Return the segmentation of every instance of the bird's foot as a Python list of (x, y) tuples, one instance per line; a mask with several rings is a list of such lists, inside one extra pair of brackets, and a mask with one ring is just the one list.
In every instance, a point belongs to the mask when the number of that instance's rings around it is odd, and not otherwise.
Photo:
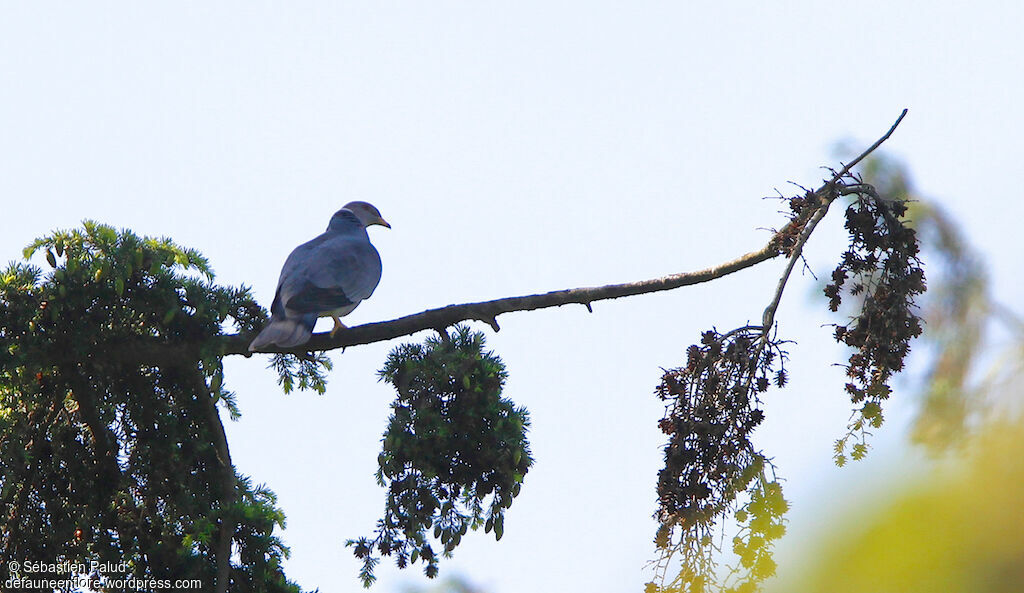
[(334, 326), (330, 333), (330, 337), (334, 338), (338, 331), (342, 329), (348, 329), (340, 320), (338, 317), (332, 317), (334, 322)]

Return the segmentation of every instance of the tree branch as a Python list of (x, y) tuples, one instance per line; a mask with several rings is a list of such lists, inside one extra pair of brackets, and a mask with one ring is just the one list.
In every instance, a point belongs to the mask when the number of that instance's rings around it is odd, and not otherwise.
[(897, 119), (887, 132), (880, 138), (876, 142), (843, 168), (840, 172), (836, 173), (833, 177), (833, 182), (840, 179), (862, 160), (868, 156), (889, 138), (908, 113), (908, 109), (905, 108)]
[(774, 322), (774, 317), (781, 300), (782, 294), (797, 260), (802, 257), (802, 249), (819, 222), (824, 218), (832, 199), (825, 199), (822, 205), (816, 209), (802, 230), (796, 242), (790, 250), (789, 262), (777, 285), (776, 291), (772, 301), (765, 310), (762, 317), (762, 335), (766, 338)]
[[(775, 233), (763, 248), (714, 267), (629, 283), (571, 289), (471, 303), (453, 305), (429, 310), (388, 321), (365, 324), (339, 331), (333, 339), (327, 332), (314, 334), (308, 342), (298, 347), (290, 348), (267, 347), (259, 352), (302, 354), (313, 351), (323, 351), (388, 340), (426, 330), (436, 330), (443, 334), (445, 329), (462, 321), (476, 320), (487, 323), (496, 331), (500, 330), (496, 318), (501, 314), (518, 311), (526, 311), (578, 303), (590, 310), (592, 302), (668, 290), (713, 280), (753, 266), (784, 253), (781, 246), (783, 237), (799, 235), (801, 247), (831, 200), (826, 197), (826, 205), (810, 226), (804, 226), (808, 219), (794, 220)], [(906, 108), (882, 138), (837, 172), (814, 193), (823, 197), (828, 196), (834, 198), (837, 186), (851, 169), (888, 139), (907, 113)], [(249, 334), (235, 334), (221, 337), (223, 355), (251, 355), (247, 347), (254, 336)], [(777, 298), (788, 274), (788, 269), (781, 282)], [(786, 252), (794, 259), (800, 255), (797, 248), (796, 253)], [(766, 310), (765, 318), (770, 320), (774, 314)]]
[[(332, 339), (328, 332), (314, 334), (308, 342), (296, 348), (283, 348), (269, 347), (259, 352), (288, 353), (300, 354), (311, 351), (321, 351), (387, 340), (425, 330), (442, 330), (463, 321), (474, 320), (485, 322), (497, 331), (496, 317), (501, 314), (518, 311), (527, 311), (579, 303), (589, 309), (592, 302), (668, 290), (713, 280), (752, 266), (777, 256), (780, 252), (774, 237), (764, 248), (719, 265), (701, 270), (628, 283), (570, 289), (538, 294), (504, 298), (495, 300), (446, 306), (384, 322), (370, 323), (342, 330)], [(223, 351), (224, 355), (239, 354), (249, 355), (248, 346), (253, 336), (240, 334), (224, 336)]]
[(908, 112), (905, 108), (892, 126), (881, 138), (838, 172), (833, 172), (832, 178), (815, 191), (814, 195), (822, 201), (807, 221), (788, 254), (790, 258), (786, 268), (778, 283), (774, 298), (764, 312), (762, 321), (763, 331), (762, 339), (766, 338), (774, 322), (774, 317), (781, 300), (782, 294), (797, 260), (802, 257), (802, 249), (818, 224), (825, 216), (831, 203), (839, 196), (854, 193), (867, 194), (876, 199), (879, 197), (872, 186), (862, 183), (844, 184), (843, 179), (853, 167), (865, 158), (889, 138)]
[(216, 568), (215, 593), (227, 593), (230, 581), (230, 564), (231, 546), (237, 525), (232, 515), (236, 511), (233, 507), (237, 500), (236, 481), (235, 471), (231, 457), (225, 431), (212, 392), (201, 377), (195, 376), (198, 388), (195, 395), (202, 401), (208, 426), (213, 435), (213, 441), (217, 459), (220, 464), (218, 480), (220, 489), (220, 528), (215, 552)]

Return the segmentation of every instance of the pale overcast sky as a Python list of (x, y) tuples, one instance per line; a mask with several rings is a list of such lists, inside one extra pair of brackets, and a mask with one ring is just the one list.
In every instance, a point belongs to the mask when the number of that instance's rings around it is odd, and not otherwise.
[[(911, 112), (885, 148), (908, 164), (920, 189), (956, 213), (991, 264), (998, 294), (1019, 311), (1019, 222), (1024, 215), (1016, 174), (1023, 153), (1021, 3), (893, 2), (855, 3), (516, 2), (174, 2), (2, 3), (0, 10), (0, 260), (14, 260), (34, 237), (89, 218), (196, 247), (209, 257), (222, 284), (247, 284), (269, 306), (282, 262), (293, 247), (323, 231), (332, 212), (353, 199), (372, 201), (394, 227), (369, 231), (385, 263), (378, 291), (346, 320), (353, 324), (382, 320), (452, 303), (653, 277), (713, 265), (760, 247), (783, 220), (769, 194), (818, 184), (840, 139), (868, 146), (907, 107)], [(489, 591), (636, 591), (649, 576), (644, 564), (653, 557), (655, 482), (661, 463), (660, 403), (651, 395), (663, 368), (682, 364), (684, 348), (710, 326), (727, 329), (761, 317), (783, 263), (779, 260), (707, 285), (613, 302), (502, 316), (499, 334), (480, 324), (511, 373), (505, 394), (531, 410), (534, 466), (507, 517), (504, 539), (470, 533), (440, 575), (460, 575)], [(328, 394), (281, 394), (263, 356), (230, 359), (226, 381), (237, 394), (244, 417), (227, 425), (233, 457), (240, 470), (275, 491), (287, 516), (288, 576), (307, 589), (355, 590), (358, 565), (342, 542), (371, 532), (385, 500), (372, 476), (392, 394), (375, 376), (395, 341), (334, 352)], [(869, 460), (838, 471), (832, 464), (831, 443), (843, 433), (849, 413), (840, 369), (829, 366), (845, 357), (822, 325), (835, 320), (812, 294), (813, 280), (797, 277), (777, 317), (781, 336), (793, 339), (790, 388), (769, 391), (759, 441), (785, 477), (793, 525), (785, 550), (828, 521), (837, 488), (868, 482), (903, 452), (910, 394), (897, 389)], [(807, 256), (817, 271), (833, 265), (845, 242), (837, 208), (811, 241)], [(399, 572), (386, 558), (375, 591), (388, 592), (429, 584), (418, 568)]]

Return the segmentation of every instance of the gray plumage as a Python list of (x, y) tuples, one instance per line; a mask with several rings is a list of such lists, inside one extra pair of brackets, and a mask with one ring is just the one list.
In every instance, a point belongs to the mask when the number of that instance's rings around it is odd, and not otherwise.
[(381, 279), (382, 266), (378, 252), (370, 242), (366, 228), (376, 224), (391, 228), (375, 207), (365, 202), (351, 202), (333, 215), (326, 231), (314, 239), (295, 248), (288, 257), (282, 269), (271, 311), (271, 321), (251, 343), (248, 350), (255, 351), (270, 345), (288, 348), (303, 344), (309, 340), (318, 317), (333, 317), (335, 324), (332, 336), (343, 326), (339, 319), (354, 310), (360, 302), (370, 297)]

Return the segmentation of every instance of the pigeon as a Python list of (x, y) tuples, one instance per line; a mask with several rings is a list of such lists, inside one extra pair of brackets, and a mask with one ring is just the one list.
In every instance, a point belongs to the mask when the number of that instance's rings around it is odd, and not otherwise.
[(380, 255), (370, 242), (366, 228), (375, 224), (392, 228), (381, 216), (377, 208), (366, 202), (356, 201), (347, 204), (333, 215), (324, 233), (294, 249), (283, 266), (271, 310), (271, 321), (250, 344), (249, 351), (256, 351), (271, 345), (286, 348), (302, 345), (310, 339), (317, 317), (331, 317), (334, 322), (332, 337), (344, 326), (339, 319), (356, 308), (360, 302), (370, 297), (380, 280), (382, 269)]

